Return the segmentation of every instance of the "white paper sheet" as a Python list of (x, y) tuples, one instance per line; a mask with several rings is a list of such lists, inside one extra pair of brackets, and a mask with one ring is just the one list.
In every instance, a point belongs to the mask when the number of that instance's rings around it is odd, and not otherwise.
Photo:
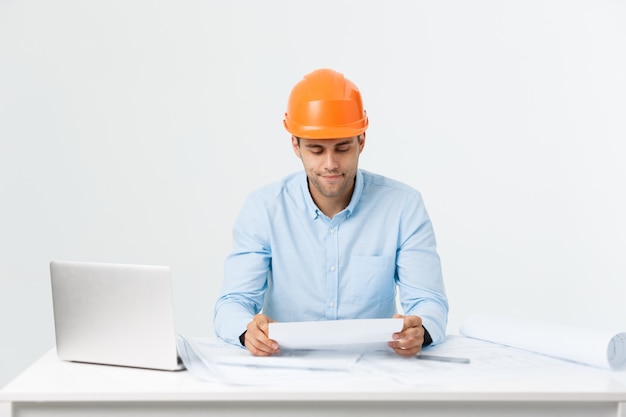
[(469, 364), (420, 360), (410, 357), (401, 357), (390, 351), (369, 351), (363, 354), (354, 370), (366, 369), (376, 375), (380, 375), (404, 384), (415, 385), (451, 384), (461, 382), (465, 383), (473, 381), (480, 383), (490, 380), (531, 377), (546, 375), (568, 374), (575, 370), (580, 376), (583, 371), (591, 374), (602, 370), (559, 359), (490, 342), (457, 335), (448, 335), (443, 343), (422, 349), (424, 353), (440, 356), (463, 357), (472, 359)]
[[(462, 336), (449, 335), (443, 343), (425, 348), (425, 353), (443, 356), (466, 357), (472, 359), (470, 364), (438, 362), (399, 356), (387, 347), (381, 350), (351, 351), (337, 349), (331, 350), (318, 349), (307, 351), (293, 350), (285, 357), (254, 358), (247, 350), (226, 343), (218, 339), (188, 338), (178, 335), (179, 352), (189, 372), (201, 380), (245, 386), (263, 386), (308, 385), (313, 386), (317, 384), (343, 386), (348, 385), (353, 381), (373, 381), (374, 385), (385, 382), (418, 385), (449, 384), (472, 381), (479, 383), (489, 380), (561, 375), (567, 380), (572, 373), (585, 377), (608, 371), (596, 367), (584, 366), (572, 361), (567, 361), (499, 344)], [(626, 382), (626, 372), (614, 372), (614, 378), (620, 377)]]
[(191, 339), (177, 334), (177, 345), (179, 354), (185, 366), (190, 373), (201, 380), (226, 383), (237, 385), (266, 385), (279, 384), (287, 380), (311, 380), (327, 378), (331, 375), (348, 375), (362, 354), (362, 352), (351, 352), (340, 350), (293, 350), (269, 357), (257, 357), (252, 355), (246, 350), (226, 343), (217, 339)]
[(360, 352), (335, 351), (300, 349), (284, 350), (277, 354), (270, 356), (253, 356), (248, 350), (235, 347), (222, 343), (210, 343), (196, 342), (195, 345), (198, 351), (204, 356), (211, 355), (213, 362), (220, 365), (230, 365), (264, 367), (299, 369), (309, 369), (343, 371), (347, 371), (351, 369), (360, 357)]
[(287, 322), (269, 323), (269, 337), (277, 342), (282, 349), (304, 349), (338, 347), (370, 344), (370, 347), (386, 347), (386, 342), (392, 340), (392, 334), (401, 331), (403, 326), (403, 318), (392, 318), (390, 319), (366, 319), (296, 322)]
[(626, 333), (618, 333), (605, 330), (594, 329), (543, 322), (492, 314), (476, 314), (465, 320), (460, 329), (460, 333), (465, 336), (492, 342), (554, 357), (608, 369), (621, 369), (626, 368)]

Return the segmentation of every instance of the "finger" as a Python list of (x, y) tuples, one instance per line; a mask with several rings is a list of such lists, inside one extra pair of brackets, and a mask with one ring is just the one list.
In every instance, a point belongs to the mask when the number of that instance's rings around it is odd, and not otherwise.
[(259, 330), (260, 331), (267, 336), (269, 333), (269, 318), (266, 316), (262, 314), (256, 314), (258, 315), (254, 316), (253, 321), (248, 325), (255, 328), (255, 330)]
[(397, 353), (404, 356), (414, 355), (420, 351), (424, 341), (424, 333), (423, 328), (419, 327), (420, 328), (410, 328), (401, 333), (397, 333), (392, 336), (394, 340), (389, 342), (388, 345)]
[(393, 341), (388, 342), (388, 346), (394, 349), (410, 350), (411, 349), (420, 348), (423, 344), (423, 338), (411, 338), (409, 339), (404, 339)]
[(279, 347), (276, 341), (269, 339), (268, 335), (269, 323), (271, 320), (266, 315), (258, 314), (253, 319), (253, 321), (248, 324), (245, 339), (245, 345), (252, 354), (258, 356), (267, 356), (274, 353), (278, 353)]
[(396, 333), (392, 334), (392, 340), (406, 340), (418, 338), (423, 337), (424, 332), (422, 326), (416, 327), (405, 327), (401, 331)]
[(413, 355), (418, 353), (421, 349), (423, 342), (423, 338), (410, 338), (408, 339), (403, 339), (389, 342), (388, 345), (398, 354), (405, 356)]
[(246, 333), (246, 338), (245, 342), (246, 346), (251, 353), (256, 356), (267, 356), (279, 352), (279, 348), (278, 344), (274, 341), (267, 338), (263, 333), (259, 332), (251, 332), (250, 337), (248, 337), (248, 333)]
[(414, 356), (418, 353), (419, 353), (421, 349), (421, 345), (416, 347), (410, 348), (403, 347), (393, 348), (393, 349), (395, 353), (401, 356)]
[(404, 316), (403, 330), (411, 328), (415, 328), (423, 326), (422, 325), (422, 321), (420, 317), (416, 316), (412, 315), (414, 316)]
[(394, 340), (407, 339), (415, 338), (418, 337), (423, 336), (424, 331), (422, 327), (421, 326), (419, 327), (409, 327), (398, 333), (394, 334)]

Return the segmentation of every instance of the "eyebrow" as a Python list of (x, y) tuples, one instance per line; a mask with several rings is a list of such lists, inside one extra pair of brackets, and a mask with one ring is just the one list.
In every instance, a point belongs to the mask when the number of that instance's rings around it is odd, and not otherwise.
[[(351, 145), (353, 143), (352, 140), (347, 140), (338, 143), (334, 145), (334, 147), (338, 147), (347, 145)], [(319, 143), (315, 143), (313, 144), (309, 144), (305, 145), (305, 147), (310, 148), (323, 148), (325, 147), (321, 144)]]

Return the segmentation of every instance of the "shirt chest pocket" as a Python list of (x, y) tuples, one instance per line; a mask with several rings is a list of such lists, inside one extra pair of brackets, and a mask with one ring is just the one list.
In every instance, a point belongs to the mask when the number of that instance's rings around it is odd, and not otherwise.
[(371, 305), (395, 298), (395, 258), (390, 256), (352, 256), (350, 264), (350, 272), (343, 288), (345, 290), (346, 300), (352, 303), (360, 305)]

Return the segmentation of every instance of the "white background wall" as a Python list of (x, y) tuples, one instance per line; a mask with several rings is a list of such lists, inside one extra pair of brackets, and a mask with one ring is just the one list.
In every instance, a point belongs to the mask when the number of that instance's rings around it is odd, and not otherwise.
[(54, 344), (48, 264), (53, 259), (159, 264), (173, 268), (177, 330), (191, 336), (212, 335), (212, 311), (221, 281), (224, 258), (229, 251), (231, 224), (248, 192), (300, 168), (281, 123), (290, 88), (313, 68), (330, 67), (343, 72), (361, 88), (371, 124), (360, 166), (404, 181), (422, 191), (437, 234), (451, 310), (449, 332), (456, 333), (464, 318), (475, 312), (496, 312), (575, 324), (626, 329), (626, 205), (624, 152), (626, 144), (626, 2), (614, 0), (560, 1), (307, 1), (88, 1), (0, 0), (0, 387)]

